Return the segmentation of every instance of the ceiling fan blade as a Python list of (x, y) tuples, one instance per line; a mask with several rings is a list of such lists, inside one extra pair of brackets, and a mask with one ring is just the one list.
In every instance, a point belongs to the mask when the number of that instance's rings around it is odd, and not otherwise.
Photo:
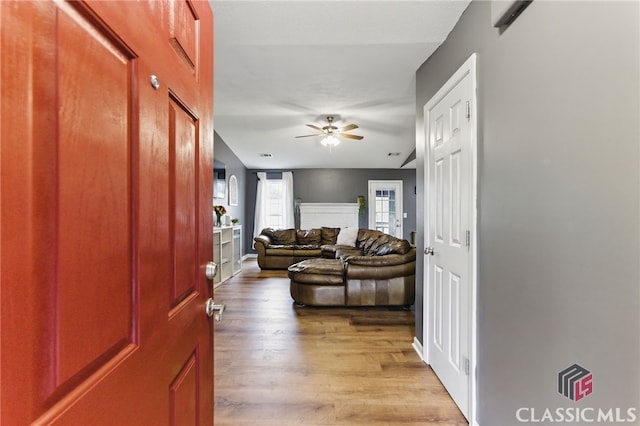
[(355, 124), (350, 124), (346, 126), (345, 126), (340, 129), (341, 132), (343, 132), (359, 128), (359, 126)]
[(306, 124), (306, 126), (307, 126), (314, 129), (319, 131), (322, 132), (323, 132), (323, 129), (319, 127), (312, 124)]
[(337, 136), (344, 138), (350, 139), (361, 140), (365, 137), (362, 136), (349, 134), (338, 134)]
[(322, 134), (314, 134), (312, 135), (307, 135), (295, 136), (295, 138), (311, 137), (322, 136)]

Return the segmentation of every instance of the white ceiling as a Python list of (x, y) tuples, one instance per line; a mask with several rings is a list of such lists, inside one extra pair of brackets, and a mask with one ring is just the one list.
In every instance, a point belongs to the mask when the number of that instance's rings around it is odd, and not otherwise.
[[(415, 148), (415, 71), (444, 40), (471, 0), (374, 1), (368, 0), (309, 0), (279, 1), (209, 0), (214, 12), (215, 48), (214, 126), (217, 132), (246, 167), (259, 169), (304, 168), (399, 168)], [(322, 146), (319, 137), (295, 139), (295, 135), (305, 135), (315, 133), (304, 124), (326, 125), (326, 115), (335, 115), (337, 127), (355, 122), (361, 128), (348, 132), (364, 136), (362, 141), (346, 140), (332, 149)], [(273, 154), (270, 158), (261, 157), (262, 152)], [(399, 156), (389, 156), (393, 152)]]

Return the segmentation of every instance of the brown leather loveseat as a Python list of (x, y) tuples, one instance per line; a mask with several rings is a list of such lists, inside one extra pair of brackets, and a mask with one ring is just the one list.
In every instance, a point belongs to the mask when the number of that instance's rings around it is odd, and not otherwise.
[(281, 230), (270, 228), (266, 228), (261, 231), (260, 235), (254, 238), (254, 246), (258, 255), (257, 261), (261, 269), (286, 269), (291, 265), (306, 259), (318, 258), (322, 256), (322, 246), (336, 244), (337, 238), (340, 228), (321, 227), (316, 229), (306, 230), (287, 229)]

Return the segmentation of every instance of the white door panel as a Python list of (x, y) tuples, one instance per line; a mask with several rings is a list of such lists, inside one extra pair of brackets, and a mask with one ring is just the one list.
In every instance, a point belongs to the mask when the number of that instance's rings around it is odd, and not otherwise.
[(469, 419), (470, 395), (470, 378), (468, 374), (468, 363), (471, 358), (471, 293), (473, 256), (468, 245), (467, 234), (472, 231), (473, 180), (471, 173), (473, 169), (472, 152), (473, 133), (468, 109), (474, 97), (473, 74), (467, 73), (446, 84), (447, 91), (425, 107), (426, 133), (426, 166), (425, 247), (432, 249), (432, 255), (425, 256), (425, 332), (428, 337), (425, 346), (427, 360), (465, 416)]

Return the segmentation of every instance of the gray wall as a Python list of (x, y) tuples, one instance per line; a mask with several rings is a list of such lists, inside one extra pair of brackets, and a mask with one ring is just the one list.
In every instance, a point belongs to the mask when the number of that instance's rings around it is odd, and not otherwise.
[[(534, 407), (541, 417), (544, 408), (571, 407), (640, 407), (640, 206), (639, 149), (640, 131), (639, 2), (559, 2), (534, 1), (502, 35), (490, 23), (490, 2), (473, 0), (444, 44), (418, 69), (416, 103), (418, 198), (418, 217), (424, 216), (424, 161), (423, 106), (446, 80), (475, 51), (478, 55), (479, 254), (478, 277), (478, 419), (481, 425), (516, 425), (515, 411), (520, 407)], [(576, 404), (557, 393), (557, 372), (576, 362), (594, 373), (594, 393)], [(416, 307), (417, 337), (422, 340), (422, 303)], [(418, 242), (424, 240), (424, 228), (419, 226)], [(421, 257), (417, 275), (422, 276), (423, 261)]]
[[(230, 175), (235, 175), (238, 182), (238, 206), (230, 206), (228, 203), (228, 192), (225, 199), (214, 199), (214, 205), (223, 205), (227, 210), (227, 214), (234, 218), (239, 218), (239, 224), (243, 225), (243, 234), (247, 234), (247, 226), (245, 218), (245, 196), (247, 176), (247, 170), (245, 166), (227, 145), (223, 139), (215, 131), (214, 136), (214, 156), (215, 160), (224, 163), (226, 167), (226, 174), (227, 186)], [(243, 253), (247, 254), (247, 249), (246, 244), (243, 244)]]
[[(416, 231), (416, 196), (414, 191), (416, 183), (416, 169), (294, 169), (294, 197), (300, 199), (304, 203), (355, 203), (357, 195), (363, 195), (368, 198), (368, 180), (403, 180), (403, 208), (408, 217), (404, 219), (403, 228), (404, 237), (409, 240), (411, 231)], [(257, 181), (256, 172), (262, 170), (249, 170), (247, 185), (247, 210), (246, 215), (248, 226), (251, 230), (245, 238), (247, 248), (252, 246), (253, 239), (247, 236), (253, 232), (253, 227)], [(368, 228), (368, 211), (365, 211), (364, 216), (360, 218), (360, 228)], [(267, 177), (280, 178), (282, 170), (268, 171)], [(298, 220), (295, 225), (299, 225)]]

